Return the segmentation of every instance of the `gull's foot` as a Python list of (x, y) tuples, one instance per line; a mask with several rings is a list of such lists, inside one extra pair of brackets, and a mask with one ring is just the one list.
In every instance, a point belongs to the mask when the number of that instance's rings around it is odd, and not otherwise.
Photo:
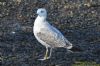
[(69, 50), (67, 50), (68, 52), (73, 53), (73, 51)]
[(39, 59), (37, 60), (43, 61), (47, 59), (42, 58), (44, 59)]
[(50, 59), (50, 57), (46, 57), (45, 59), (45, 57), (42, 59), (37, 59), (42, 61)]

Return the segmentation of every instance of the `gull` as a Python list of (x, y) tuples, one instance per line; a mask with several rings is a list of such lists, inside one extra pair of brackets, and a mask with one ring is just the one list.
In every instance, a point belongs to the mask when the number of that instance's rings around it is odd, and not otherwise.
[[(37, 11), (38, 16), (37, 17), (35, 20), (33, 28), (33, 32), (35, 37), (38, 41), (39, 42), (45, 47), (46, 47), (46, 52), (44, 56), (44, 58), (38, 60), (45, 60), (50, 59), (50, 58), (52, 54), (52, 49), (56, 47), (62, 47), (68, 49), (68, 50), (72, 48), (72, 43), (71, 43), (65, 38), (61, 32), (50, 24), (49, 23), (46, 19), (47, 17), (47, 12), (45, 8), (39, 8)], [(48, 53), (49, 51), (49, 47), (50, 49), (50, 53)]]

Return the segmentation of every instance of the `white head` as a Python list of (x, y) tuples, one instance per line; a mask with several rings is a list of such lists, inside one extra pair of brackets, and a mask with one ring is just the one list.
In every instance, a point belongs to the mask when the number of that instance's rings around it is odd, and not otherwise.
[(47, 15), (47, 12), (45, 8), (39, 8), (37, 11), (38, 16), (43, 17), (45, 17), (46, 19)]

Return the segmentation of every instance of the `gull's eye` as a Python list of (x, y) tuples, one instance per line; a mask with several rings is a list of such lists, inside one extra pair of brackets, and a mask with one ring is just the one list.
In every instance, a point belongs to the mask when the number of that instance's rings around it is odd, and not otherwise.
[(44, 11), (41, 11), (42, 14)]

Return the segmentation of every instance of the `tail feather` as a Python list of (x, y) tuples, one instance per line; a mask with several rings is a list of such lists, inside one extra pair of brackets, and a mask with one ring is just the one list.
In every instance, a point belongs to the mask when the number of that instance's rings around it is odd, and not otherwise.
[(66, 39), (66, 44), (65, 48), (70, 49), (73, 47), (72, 43), (67, 40)]
[(67, 49), (71, 49), (73, 47), (72, 44), (68, 44), (70, 45), (66, 45), (66, 47)]
[(71, 52), (82, 52), (83, 50), (77, 47), (73, 46), (73, 44), (67, 40), (66, 39), (66, 43), (67, 43), (65, 47), (66, 48)]
[(70, 50), (74, 52), (82, 52), (84, 51), (80, 48), (73, 46)]

